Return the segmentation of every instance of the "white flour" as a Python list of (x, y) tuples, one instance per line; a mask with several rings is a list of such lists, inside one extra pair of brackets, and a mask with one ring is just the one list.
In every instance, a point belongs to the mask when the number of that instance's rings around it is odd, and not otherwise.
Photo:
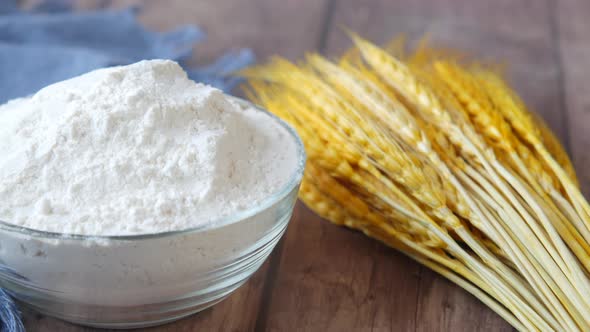
[(175, 62), (161, 60), (139, 62), (133, 65), (99, 70), (47, 87), (31, 97), (12, 101), (0, 108), (0, 220), (43, 231), (92, 235), (118, 235), (141, 234), (184, 229), (213, 222), (222, 217), (253, 206), (282, 187), (293, 173), (296, 166), (295, 144), (284, 129), (271, 120), (269, 116), (253, 109), (243, 109), (216, 89), (192, 82)]

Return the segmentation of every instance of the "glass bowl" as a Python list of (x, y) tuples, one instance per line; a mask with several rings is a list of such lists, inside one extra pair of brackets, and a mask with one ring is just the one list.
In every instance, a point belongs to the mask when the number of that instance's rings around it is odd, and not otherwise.
[[(96, 237), (71, 234), (50, 233), (24, 228), (0, 221), (0, 285), (20, 303), (44, 314), (82, 325), (107, 328), (136, 328), (158, 325), (187, 316), (216, 304), (244, 283), (265, 261), (283, 234), (291, 217), (305, 166), (305, 153), (301, 141), (293, 129), (272, 114), (267, 113), (287, 130), (296, 143), (298, 164), (294, 173), (282, 189), (256, 206), (217, 221), (211, 226), (204, 226), (186, 230), (145, 235)], [(256, 107), (244, 100), (236, 99), (244, 107)]]

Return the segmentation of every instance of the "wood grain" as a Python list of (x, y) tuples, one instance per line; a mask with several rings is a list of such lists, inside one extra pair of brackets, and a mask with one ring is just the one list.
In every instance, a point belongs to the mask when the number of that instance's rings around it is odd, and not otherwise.
[(417, 326), (416, 331), (426, 332), (441, 331), (514, 331), (512, 327), (493, 312), (482, 304), (472, 296), (447, 280), (427, 268), (423, 267), (423, 271), (420, 286), (420, 295), (418, 301), (417, 316), (416, 314)]
[(555, 1), (556, 10), (555, 25), (555, 35), (560, 59), (563, 70), (563, 87), (565, 98), (562, 110), (568, 119), (569, 127), (568, 135), (573, 159), (585, 196), (590, 198), (590, 95), (588, 86), (590, 82), (590, 24), (588, 17), (590, 10), (590, 2), (583, 0), (566, 0), (562, 1)]
[(160, 1), (140, 0), (83, 0), (78, 2), (79, 9), (90, 9), (107, 3), (109, 8), (123, 8), (139, 4), (143, 9), (139, 13), (140, 21), (150, 28), (157, 31), (170, 30), (185, 24), (196, 24), (207, 32), (207, 40), (195, 49), (195, 55), (201, 63), (209, 62), (216, 57), (233, 48), (249, 47), (253, 49), (259, 58), (264, 58), (270, 55), (278, 54), (291, 58), (300, 57), (307, 50), (316, 48), (321, 31), (326, 0), (284, 0), (279, 2), (271, 0), (227, 0), (205, 1), (175, 0)]
[(280, 264), (270, 302), (268, 314), (265, 321), (258, 326), (260, 331), (324, 331), (365, 330), (408, 331), (415, 328), (413, 320), (416, 304), (419, 266), (400, 254), (356, 232), (334, 226), (319, 218), (301, 204), (297, 209), (302, 212), (292, 222), (286, 238)]

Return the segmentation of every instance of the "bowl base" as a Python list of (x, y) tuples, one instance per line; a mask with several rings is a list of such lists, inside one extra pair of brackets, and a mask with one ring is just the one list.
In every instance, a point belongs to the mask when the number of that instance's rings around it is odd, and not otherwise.
[(101, 321), (99, 322), (74, 318), (60, 315), (26, 303), (21, 302), (17, 300), (17, 303), (32, 310), (41, 314), (61, 320), (72, 324), (89, 327), (105, 329), (125, 330), (149, 328), (174, 322), (198, 313), (211, 307), (224, 300), (227, 296), (221, 298), (203, 305), (184, 310), (177, 314), (152, 320), (148, 319), (140, 321), (130, 322), (115, 322)]
[(291, 214), (288, 212), (254, 245), (244, 249), (245, 255), (239, 255), (215, 269), (203, 274), (197, 279), (186, 285), (182, 285), (183, 289), (195, 289), (191, 292), (177, 291), (173, 295), (169, 295), (170, 291), (160, 289), (159, 292), (169, 296), (157, 297), (151, 293), (149, 302), (137, 300), (114, 306), (115, 300), (105, 300), (114, 290), (105, 289), (107, 295), (100, 294), (101, 301), (97, 301), (92, 294), (81, 293), (70, 290), (66, 281), (61, 289), (51, 290), (47, 287), (43, 288), (27, 280), (22, 280), (0, 274), (0, 285), (20, 304), (47, 316), (53, 317), (79, 325), (116, 329), (137, 329), (164, 324), (183, 318), (208, 308), (220, 302), (250, 278), (261, 266), (284, 233)]

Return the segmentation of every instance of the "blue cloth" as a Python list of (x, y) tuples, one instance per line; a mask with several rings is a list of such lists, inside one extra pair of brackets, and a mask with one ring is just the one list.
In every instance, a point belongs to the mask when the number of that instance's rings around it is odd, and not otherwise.
[(20, 314), (14, 302), (10, 297), (4, 290), (0, 289), (0, 309), (1, 331), (4, 332), (21, 332), (25, 331), (23, 324), (20, 318)]
[[(203, 41), (205, 34), (195, 26), (185, 26), (169, 32), (159, 33), (148, 31), (137, 22), (136, 15), (139, 9), (133, 8), (117, 11), (105, 10), (73, 13), (68, 0), (46, 0), (30, 11), (24, 12), (17, 9), (16, 0), (0, 0), (0, 104), (14, 98), (30, 95), (49, 84), (76, 76), (94, 69), (108, 66), (128, 64), (144, 59), (164, 58), (179, 61), (181, 65), (189, 58), (196, 43)], [(201, 68), (185, 68), (192, 79), (212, 85), (229, 92), (239, 81), (229, 73), (254, 62), (253, 53), (246, 48), (225, 54), (209, 66)], [(0, 289), (0, 332), (19, 332), (24, 331), (17, 307), (7, 293)], [(0, 266), (0, 274), (8, 272), (8, 268)]]
[[(201, 30), (193, 26), (185, 26), (169, 32), (159, 33), (148, 31), (137, 22), (135, 8), (119, 11), (70, 12), (63, 2), (50, 1), (43, 4), (43, 12), (20, 12), (14, 9), (14, 0), (0, 0), (0, 103), (18, 97), (29, 95), (49, 84), (69, 78), (97, 68), (136, 62), (143, 59), (154, 59), (158, 58), (173, 59), (182, 63), (191, 55), (194, 45), (204, 39), (205, 35)], [(254, 56), (250, 50), (238, 50), (222, 56), (216, 63), (204, 68), (187, 69), (191, 78), (228, 91), (237, 83), (236, 79), (227, 75), (230, 71), (238, 69), (253, 62)]]

